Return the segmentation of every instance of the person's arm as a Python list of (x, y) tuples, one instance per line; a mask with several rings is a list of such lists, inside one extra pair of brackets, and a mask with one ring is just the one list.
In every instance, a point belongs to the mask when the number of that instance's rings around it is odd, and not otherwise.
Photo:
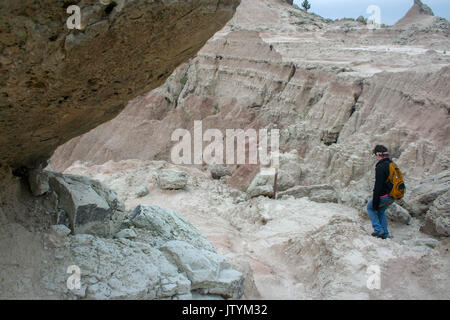
[(375, 180), (375, 184), (373, 192), (373, 196), (372, 205), (374, 210), (378, 210), (380, 201), (380, 198), (384, 183), (385, 179), (384, 169), (383, 166), (377, 166), (376, 169)]

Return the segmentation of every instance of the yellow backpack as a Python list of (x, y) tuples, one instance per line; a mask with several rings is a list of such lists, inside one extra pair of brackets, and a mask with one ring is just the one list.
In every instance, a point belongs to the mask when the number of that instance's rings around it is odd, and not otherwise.
[(389, 174), (388, 181), (392, 186), (392, 188), (389, 194), (389, 196), (395, 199), (400, 199), (404, 197), (405, 192), (406, 188), (401, 171), (395, 163), (391, 161), (389, 167)]

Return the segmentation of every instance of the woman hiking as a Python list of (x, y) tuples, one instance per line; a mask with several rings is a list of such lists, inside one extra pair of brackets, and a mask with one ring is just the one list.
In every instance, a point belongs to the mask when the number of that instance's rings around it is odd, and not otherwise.
[(388, 224), (385, 212), (388, 207), (393, 203), (395, 199), (389, 195), (392, 188), (388, 180), (390, 172), (389, 168), (391, 161), (389, 158), (388, 149), (382, 145), (377, 145), (373, 150), (373, 154), (377, 160), (375, 171), (375, 183), (373, 191), (373, 198), (367, 203), (367, 209), (374, 231), (372, 236), (384, 239), (389, 238)]

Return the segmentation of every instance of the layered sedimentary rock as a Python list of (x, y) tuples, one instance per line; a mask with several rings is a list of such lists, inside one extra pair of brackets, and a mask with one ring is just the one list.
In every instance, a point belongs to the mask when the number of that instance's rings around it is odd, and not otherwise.
[(91, 234), (108, 237), (114, 234), (119, 230), (122, 220), (124, 219), (125, 211), (123, 203), (114, 192), (104, 185), (97, 181), (82, 176), (66, 175), (55, 173), (49, 173), (49, 182), (50, 188), (48, 192), (48, 197), (54, 199), (52, 211), (48, 213), (54, 215), (54, 223), (59, 224), (63, 224), (70, 228), (74, 234)]
[[(281, 130), (281, 144), (284, 149), (298, 149), (300, 156), (318, 160), (323, 171), (317, 171), (329, 181), (340, 178), (345, 184), (361, 176), (371, 164), (368, 151), (375, 141), (388, 144), (394, 156), (407, 164), (415, 174), (439, 172), (449, 166), (446, 150), (448, 143), (448, 56), (443, 51), (448, 41), (443, 34), (433, 34), (442, 41), (438, 43), (423, 37), (421, 47), (394, 45), (403, 32), (386, 28), (369, 32), (363, 23), (348, 21), (350, 32), (343, 32), (342, 22), (331, 23), (288, 6), (269, 1), (244, 1), (228, 26), (207, 43), (195, 59), (179, 68), (162, 87), (133, 102), (115, 119), (61, 147), (52, 159), (57, 169), (64, 169), (75, 160), (97, 163), (128, 158), (170, 158), (170, 136), (175, 128), (192, 128), (193, 120), (203, 120), (203, 128), (257, 128), (270, 126)], [(303, 20), (315, 22), (304, 26), (295, 23)], [(134, 144), (128, 143), (132, 136)]]
[(283, 192), (280, 192), (279, 195), (280, 198), (292, 196), (292, 197), (297, 198), (307, 197), (311, 200), (317, 202), (338, 202), (338, 196), (335, 189), (331, 186), (325, 185), (315, 185), (311, 186), (297, 186), (289, 189)]
[[(192, 132), (194, 120), (202, 120), (203, 130), (214, 128), (224, 131), (229, 128), (280, 129), (280, 151), (296, 150), (300, 156), (301, 176), (297, 185), (313, 185), (328, 184), (342, 191), (345, 199), (359, 193), (359, 197), (345, 203), (362, 208), (372, 189), (374, 160), (369, 153), (375, 144), (384, 144), (390, 149), (392, 157), (404, 171), (407, 188), (407, 200), (412, 200), (410, 191), (424, 179), (448, 169), (450, 160), (449, 137), (450, 81), (448, 46), (448, 20), (442, 19), (431, 28), (424, 26), (385, 27), (371, 31), (363, 22), (348, 20), (330, 21), (276, 1), (243, 1), (232, 21), (203, 47), (196, 58), (181, 66), (171, 75), (163, 86), (130, 103), (118, 117), (60, 147), (52, 159), (52, 164), (59, 170), (63, 170), (76, 160), (96, 164), (130, 158), (171, 160), (171, 133), (178, 128), (186, 128)], [(238, 189), (248, 188), (259, 169), (258, 165), (228, 165), (234, 174), (228, 183)], [(416, 12), (419, 5), (417, 0), (412, 10)], [(269, 195), (271, 187), (261, 193)], [(424, 16), (435, 18), (425, 11)]]

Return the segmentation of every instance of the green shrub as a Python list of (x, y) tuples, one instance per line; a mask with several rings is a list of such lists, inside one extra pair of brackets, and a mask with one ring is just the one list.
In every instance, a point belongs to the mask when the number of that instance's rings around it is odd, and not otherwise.
[(188, 78), (186, 74), (181, 78), (180, 83), (184, 86), (187, 82)]
[(302, 4), (302, 6), (306, 12), (311, 8), (311, 6), (308, 0), (304, 0)]

